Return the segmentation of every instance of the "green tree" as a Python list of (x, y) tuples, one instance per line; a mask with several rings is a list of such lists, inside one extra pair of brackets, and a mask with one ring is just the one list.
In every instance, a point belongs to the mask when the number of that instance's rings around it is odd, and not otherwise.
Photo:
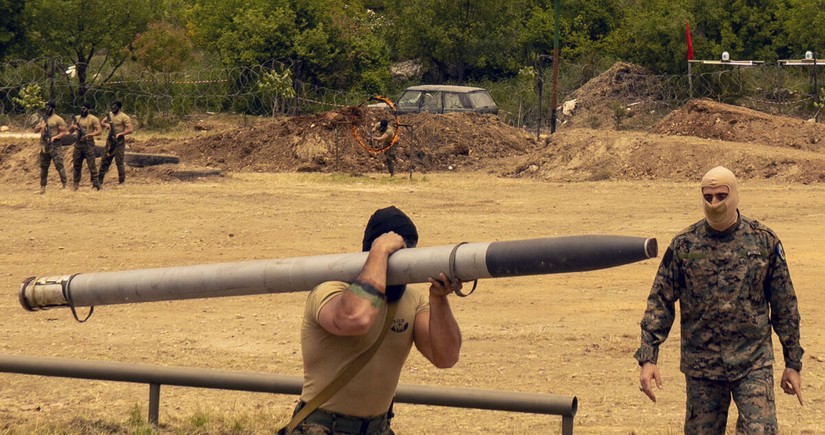
[(24, 33), (23, 16), (25, 1), (21, 0), (0, 0), (0, 60), (6, 59), (15, 47), (23, 41)]
[(440, 0), (392, 0), (387, 6), (392, 18), (391, 35), (394, 39), (393, 47), (399, 58), (419, 58), (426, 65), (428, 81), (439, 82), (455, 81), (461, 83), (470, 78), (501, 76), (512, 76), (517, 74), (525, 50), (519, 50), (518, 42), (524, 39), (522, 35), (528, 12), (532, 10), (533, 1), (527, 0), (498, 1), (494, 0), (464, 0), (460, 1)]
[(101, 0), (39, 0), (26, 2), (26, 13), (29, 23), (28, 37), (37, 54), (51, 56), (68, 56), (75, 64), (78, 82), (77, 96), (82, 97), (88, 89), (88, 70), (94, 57), (100, 54), (100, 70), (108, 72), (102, 81), (110, 79), (127, 58), (130, 44), (138, 33), (145, 29), (160, 0), (139, 0), (117, 3)]
[(164, 22), (155, 22), (149, 24), (146, 31), (137, 35), (132, 44), (134, 52), (134, 58), (152, 72), (169, 73), (179, 71), (192, 57), (193, 45), (185, 30)]
[(825, 21), (825, 0), (788, 0), (789, 7), (779, 15), (784, 25), (784, 31), (787, 36), (789, 57), (794, 58), (801, 58), (806, 51), (817, 51), (817, 58), (825, 57)]
[(188, 28), (198, 44), (218, 54), (224, 64), (235, 66), (251, 66), (275, 60), (298, 60), (295, 75), (297, 79), (327, 86), (373, 89), (389, 77), (388, 51), (385, 43), (377, 34), (376, 30), (380, 25), (369, 11), (356, 1), (334, 0), (296, 0), (272, 2), (268, 0), (197, 0), (190, 10)]
[(641, 65), (659, 73), (680, 73), (686, 69), (686, 55), (685, 22), (690, 20), (684, 5), (667, 0), (648, 0), (650, 1), (629, 2), (620, 26), (606, 38), (606, 49), (617, 58)]

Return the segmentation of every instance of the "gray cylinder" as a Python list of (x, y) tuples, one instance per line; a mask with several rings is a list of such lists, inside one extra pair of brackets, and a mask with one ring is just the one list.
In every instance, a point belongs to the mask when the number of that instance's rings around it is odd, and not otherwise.
[[(30, 277), (22, 283), (19, 295), (21, 305), (29, 312), (63, 306), (77, 307), (200, 298), (306, 291), (325, 281), (353, 281), (366, 261), (367, 252), (327, 255), (112, 272), (101, 272), (45, 277)], [(657, 239), (625, 236), (591, 235), (495, 242), (460, 244), (398, 250), (389, 258), (387, 284), (422, 283), (442, 272), (453, 275), (465, 282), (477, 279), (586, 271), (607, 268), (655, 257), (657, 253)]]

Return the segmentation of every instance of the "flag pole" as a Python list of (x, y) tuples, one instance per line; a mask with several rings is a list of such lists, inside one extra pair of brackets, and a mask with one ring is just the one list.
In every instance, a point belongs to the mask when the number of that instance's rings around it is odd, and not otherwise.
[(692, 75), (691, 68), (692, 68), (690, 60), (688, 60), (687, 71), (689, 86), (689, 93), (690, 99), (693, 99), (693, 94)]

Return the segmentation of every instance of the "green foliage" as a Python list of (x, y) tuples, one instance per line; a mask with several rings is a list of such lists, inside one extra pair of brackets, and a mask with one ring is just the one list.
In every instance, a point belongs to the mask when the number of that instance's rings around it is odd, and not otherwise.
[(627, 117), (628, 111), (626, 107), (622, 103), (618, 102), (611, 103), (611, 106), (614, 123), (616, 130), (620, 130), (622, 127), (622, 121)]
[(668, 0), (651, 0), (633, 5), (625, 13), (621, 26), (608, 37), (606, 42), (610, 53), (623, 60), (644, 66), (658, 73), (680, 73), (686, 63), (685, 26), (688, 16), (683, 6)]
[(66, 56), (73, 59), (76, 67), (78, 83), (78, 95), (82, 96), (87, 91), (87, 70), (95, 55), (104, 54), (102, 69), (109, 71), (109, 76), (113, 75), (126, 59), (128, 54), (128, 48), (136, 35), (146, 27), (160, 0), (129, 1), (115, 4), (106, 0), (40, 0), (26, 2), (25, 11), (28, 21), (28, 39), (34, 50), (41, 55), (56, 56)]
[(381, 27), (374, 14), (361, 7), (359, 3), (340, 0), (289, 1), (276, 3), (275, 7), (267, 0), (196, 0), (190, 10), (188, 27), (196, 42), (217, 52), (224, 64), (234, 66), (250, 66), (280, 59), (293, 59), (301, 61), (295, 72), (297, 79), (319, 85), (341, 89), (368, 89), (383, 88), (381, 80), (389, 77), (389, 53), (385, 41), (376, 34)]
[(25, 28), (23, 18), (24, 6), (25, 2), (18, 0), (0, 0), (0, 11), (4, 11), (0, 15), (0, 60), (5, 59), (23, 40)]
[(296, 96), (293, 86), (292, 72), (288, 69), (280, 73), (274, 70), (263, 74), (258, 83), (258, 87), (265, 98), (269, 98), (272, 103), (272, 116), (281, 111), (281, 103), (285, 100), (293, 98)]
[(791, 58), (801, 58), (806, 51), (819, 51), (819, 57), (822, 58), (825, 51), (825, 31), (823, 27), (825, 23), (825, 2), (821, 0), (788, 0), (788, 8), (779, 12), (778, 17), (784, 25), (785, 40), (787, 44), (787, 50)]
[(494, 1), (466, 1), (456, 2), (440, 0), (396, 0), (388, 3), (388, 11), (393, 18), (392, 47), (400, 59), (419, 58), (424, 62), (426, 70), (426, 80), (433, 82), (455, 82), (462, 83), (466, 80), (497, 76), (511, 76), (516, 74), (526, 53), (516, 43), (525, 39), (523, 35), (525, 20), (532, 9), (530, 0)]
[(164, 22), (155, 22), (149, 24), (146, 31), (137, 35), (132, 44), (134, 51), (134, 58), (152, 72), (169, 73), (179, 71), (191, 60), (193, 47), (192, 43), (185, 30)]
[(46, 102), (43, 98), (42, 90), (39, 84), (35, 83), (30, 83), (22, 88), (19, 93), (19, 97), (12, 97), (12, 101), (17, 105), (23, 108), (27, 112), (44, 107)]

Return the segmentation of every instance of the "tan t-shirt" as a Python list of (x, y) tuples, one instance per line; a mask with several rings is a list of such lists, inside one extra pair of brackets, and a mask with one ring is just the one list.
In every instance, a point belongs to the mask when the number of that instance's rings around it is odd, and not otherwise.
[[(89, 113), (86, 117), (76, 116), (75, 121), (83, 130), (84, 134), (88, 134), (100, 129), (100, 120), (95, 116)], [(88, 140), (94, 141), (94, 137), (90, 137)], [(84, 139), (79, 137), (78, 140), (82, 140)]]
[(111, 118), (111, 125), (114, 125), (115, 129), (115, 134), (119, 134), (131, 127), (131, 118), (122, 111), (119, 111), (117, 115), (113, 114), (110, 111), (109, 115)]
[[(55, 113), (54, 113), (46, 119), (49, 127), (50, 133), (52, 137), (56, 136), (61, 130), (61, 126), (63, 130), (67, 130), (67, 125), (64, 119)], [(45, 133), (45, 129), (41, 118), (39, 125), (41, 129), (41, 139)]]
[[(413, 328), (416, 315), (429, 309), (429, 297), (422, 289), (409, 286), (401, 299), (390, 330), (375, 355), (346, 385), (320, 407), (326, 410), (361, 417), (377, 416), (387, 412), (394, 396), (402, 368), (413, 344)], [(321, 308), (335, 296), (348, 289), (349, 283), (334, 281), (321, 284), (310, 292), (307, 300), (301, 335), (304, 366), (304, 381), (301, 399), (308, 402), (324, 389), (346, 365), (371, 346), (380, 333), (386, 311), (386, 305), (368, 334), (361, 336), (336, 336), (328, 332), (319, 324), (318, 319)]]

